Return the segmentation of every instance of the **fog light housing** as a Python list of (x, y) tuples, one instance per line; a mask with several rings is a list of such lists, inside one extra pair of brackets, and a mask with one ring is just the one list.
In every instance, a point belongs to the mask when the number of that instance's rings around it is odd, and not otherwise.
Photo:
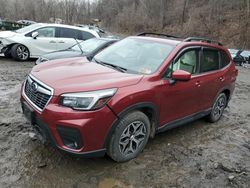
[(58, 127), (57, 125), (57, 131), (60, 136), (60, 137), (62, 141), (65, 146), (71, 149), (75, 149), (76, 150), (82, 148), (83, 144), (81, 137), (80, 131), (79, 130), (75, 128), (71, 128), (59, 125)]

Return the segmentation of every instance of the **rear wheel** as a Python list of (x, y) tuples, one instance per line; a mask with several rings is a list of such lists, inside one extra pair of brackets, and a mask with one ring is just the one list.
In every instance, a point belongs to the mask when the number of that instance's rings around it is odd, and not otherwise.
[(28, 48), (26, 46), (19, 44), (15, 44), (11, 49), (11, 54), (14, 59), (18, 61), (24, 61), (28, 60), (30, 55), (29, 52)]
[(226, 93), (221, 93), (217, 98), (214, 103), (213, 106), (211, 113), (207, 116), (207, 119), (208, 121), (214, 123), (212, 122), (217, 122), (221, 117), (227, 104), (227, 98), (225, 94)]
[(133, 112), (128, 114), (123, 118), (120, 121), (115, 131), (112, 136), (109, 144), (107, 154), (114, 160), (118, 162), (124, 162), (132, 159), (138, 156), (139, 154), (144, 148), (149, 138), (150, 130), (150, 122), (147, 116), (143, 113), (139, 111), (135, 111)]

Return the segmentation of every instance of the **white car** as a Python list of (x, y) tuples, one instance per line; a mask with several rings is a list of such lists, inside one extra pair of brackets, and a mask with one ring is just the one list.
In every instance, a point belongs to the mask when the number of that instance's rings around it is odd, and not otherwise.
[(100, 36), (98, 32), (90, 29), (73, 26), (58, 24), (49, 24), (37, 23), (23, 28), (15, 31), (4, 31), (0, 32), (0, 53), (4, 53), (5, 57), (13, 57), (15, 60), (22, 61), (28, 60), (30, 58), (36, 58), (40, 56), (54, 51), (63, 50), (68, 48), (76, 44), (78, 40), (83, 41), (94, 37), (99, 38)]

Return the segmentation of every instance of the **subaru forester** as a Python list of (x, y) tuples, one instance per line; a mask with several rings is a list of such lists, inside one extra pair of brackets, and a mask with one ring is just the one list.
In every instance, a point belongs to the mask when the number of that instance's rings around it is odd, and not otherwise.
[(25, 115), (44, 140), (59, 149), (74, 154), (89, 157), (103, 156), (107, 153), (112, 159), (118, 162), (123, 162), (135, 158), (145, 147), (150, 137), (152, 138), (158, 133), (190, 122), (203, 117), (212, 122), (219, 121), (233, 93), (238, 72), (228, 51), (221, 43), (209, 39), (193, 37), (182, 39), (167, 35), (154, 33), (143, 33), (137, 36), (128, 37), (112, 45), (96, 55), (91, 62), (84, 58), (61, 59), (35, 66), (27, 77), (22, 86), (21, 93), (21, 102), (23, 111)]

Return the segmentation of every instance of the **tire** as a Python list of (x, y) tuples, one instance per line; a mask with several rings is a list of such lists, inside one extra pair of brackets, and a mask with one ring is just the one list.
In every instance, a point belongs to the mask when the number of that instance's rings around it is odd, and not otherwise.
[(10, 49), (8, 49), (4, 52), (4, 56), (7, 58), (11, 58), (12, 56), (11, 57), (11, 53)]
[(112, 136), (111, 137), (109, 144), (108, 143), (107, 153), (114, 161), (119, 162), (123, 162), (128, 161), (136, 157), (141, 153), (148, 141), (150, 133), (150, 122), (147, 116), (143, 113), (139, 111), (135, 111), (128, 114), (120, 120)]
[(11, 54), (13, 58), (17, 61), (25, 61), (29, 59), (30, 55), (29, 51), (27, 47), (21, 44), (16, 44), (12, 46), (11, 50)]
[(206, 120), (212, 123), (217, 122), (222, 117), (225, 107), (226, 109), (227, 103), (227, 98), (225, 94), (226, 93), (221, 93), (217, 98), (214, 103), (212, 109), (211, 113), (206, 117)]

